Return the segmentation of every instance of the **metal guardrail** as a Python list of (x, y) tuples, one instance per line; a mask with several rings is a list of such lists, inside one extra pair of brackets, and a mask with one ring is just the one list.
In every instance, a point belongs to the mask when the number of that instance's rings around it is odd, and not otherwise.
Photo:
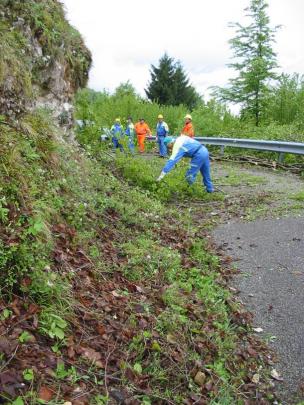
[[(278, 161), (281, 163), (283, 162), (285, 153), (304, 155), (304, 143), (293, 142), (275, 141), (271, 141), (248, 139), (231, 138), (209, 137), (198, 137), (195, 137), (195, 139), (206, 145), (216, 145), (221, 147), (221, 152), (223, 155), (225, 147), (236, 147), (241, 148), (275, 152), (279, 153)], [(151, 139), (155, 140), (154, 136), (149, 138)]]
[(235, 147), (265, 151), (279, 152), (279, 156), (278, 161), (283, 162), (285, 153), (304, 155), (304, 143), (293, 142), (275, 141), (271, 141), (248, 139), (229, 138), (207, 137), (194, 137), (199, 141), (205, 144), (221, 146), (221, 153), (224, 153), (224, 148), (227, 146), (231, 147)]

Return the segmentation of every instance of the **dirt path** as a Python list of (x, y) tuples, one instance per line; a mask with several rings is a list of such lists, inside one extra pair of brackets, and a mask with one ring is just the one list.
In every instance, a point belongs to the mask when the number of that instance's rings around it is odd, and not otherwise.
[(236, 266), (240, 271), (240, 275), (235, 278), (235, 286), (239, 291), (240, 298), (254, 315), (254, 325), (263, 329), (262, 335), (276, 351), (279, 361), (275, 367), (284, 380), (276, 385), (283, 404), (295, 404), (304, 399), (304, 286), (304, 200), (304, 181), (297, 177), (286, 173), (279, 173), (257, 168), (216, 164), (212, 166), (214, 182), (224, 191), (225, 199), (223, 203), (214, 204), (208, 216), (215, 226), (212, 235), (218, 247), (233, 257)]

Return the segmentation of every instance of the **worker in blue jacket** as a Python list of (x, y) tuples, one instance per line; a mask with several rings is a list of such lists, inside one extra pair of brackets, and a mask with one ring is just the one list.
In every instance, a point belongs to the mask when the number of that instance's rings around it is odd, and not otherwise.
[(203, 183), (208, 193), (211, 193), (215, 191), (211, 178), (210, 171), (209, 153), (206, 147), (198, 142), (198, 141), (185, 135), (182, 135), (176, 138), (166, 137), (163, 142), (171, 149), (172, 147), (172, 153), (169, 159), (165, 165), (157, 181), (161, 181), (183, 157), (187, 157), (191, 158), (190, 167), (186, 173), (186, 180), (190, 185), (193, 184), (199, 171), (200, 171), (203, 178)]
[(120, 142), (120, 140), (124, 137), (123, 128), (122, 126), (119, 118), (116, 118), (115, 121), (110, 130), (112, 136), (112, 140), (114, 148), (115, 149), (119, 148), (122, 153), (124, 150), (123, 146)]
[(128, 138), (128, 146), (131, 153), (132, 154), (136, 153), (135, 152), (134, 137), (135, 139), (135, 130), (132, 118), (130, 115), (127, 120), (126, 131), (125, 129), (125, 134)]
[(165, 137), (169, 135), (169, 129), (167, 124), (163, 119), (163, 115), (159, 113), (158, 118), (158, 122), (156, 126), (156, 139), (159, 146), (159, 153), (160, 157), (164, 158), (167, 157), (167, 147), (165, 143), (164, 142)]

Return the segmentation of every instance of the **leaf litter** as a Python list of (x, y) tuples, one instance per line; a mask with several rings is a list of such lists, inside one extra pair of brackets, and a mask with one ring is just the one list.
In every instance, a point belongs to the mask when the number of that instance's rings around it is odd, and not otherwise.
[[(0, 320), (0, 350), (3, 356), (0, 369), (0, 391), (4, 398), (15, 398), (24, 394), (30, 389), (31, 382), (25, 381), (22, 374), (25, 369), (33, 369), (35, 386), (40, 399), (47, 402), (60, 395), (67, 403), (87, 405), (95, 395), (106, 395), (113, 403), (140, 404), (139, 398), (146, 396), (152, 398), (154, 404), (174, 403), (160, 394), (163, 385), (146, 371), (157, 353), (160, 368), (167, 370), (167, 381), (165, 385), (171, 389), (174, 394), (182, 397), (185, 404), (207, 404), (210, 398), (217, 397), (220, 378), (205, 365), (215, 362), (218, 355), (218, 346), (209, 338), (214, 332), (215, 318), (206, 313), (203, 302), (191, 299), (191, 293), (181, 295), (188, 301), (187, 310), (189, 318), (201, 323), (203, 332), (185, 335), (187, 328), (162, 336), (156, 329), (156, 319), (166, 309), (161, 295), (168, 287), (160, 275), (153, 284), (143, 280), (135, 283), (124, 276), (121, 270), (125, 264), (125, 258), (116, 246), (122, 241), (122, 235), (117, 230), (116, 223), (119, 219), (119, 214), (112, 210), (107, 212), (108, 226), (100, 231), (99, 240), (104, 260), (111, 266), (111, 272), (98, 272), (83, 250), (74, 242), (77, 232), (62, 222), (52, 229), (57, 235), (57, 243), (53, 255), (54, 270), (63, 273), (72, 273), (74, 315), (69, 317), (70, 326), (64, 343), (57, 352), (51, 348), (55, 342), (39, 332), (39, 315), (41, 308), (24, 295), (15, 295), (12, 303), (0, 302), (0, 311), (7, 307), (11, 312), (11, 317)], [(251, 315), (242, 309), (235, 309), (234, 302), (226, 302), (231, 308), (231, 323), (242, 327), (238, 333), (237, 349), (232, 355), (226, 366), (234, 373), (240, 367), (244, 369), (244, 377), (239, 389), (243, 398), (258, 398), (245, 403), (266, 403), (271, 389), (258, 371), (261, 363), (272, 363), (272, 358), (264, 344), (257, 338), (247, 333), (246, 328), (251, 322)], [(159, 239), (167, 246), (178, 251), (185, 271), (198, 264), (189, 253), (191, 242), (186, 231), (182, 230), (179, 223), (174, 221), (170, 227), (160, 227), (157, 231)], [(235, 272), (230, 266), (231, 258), (222, 256), (218, 282), (225, 286)], [(138, 364), (138, 348), (130, 349), (134, 340), (144, 332), (149, 332), (141, 343), (142, 359)], [(202, 360), (189, 359), (187, 354), (189, 347), (200, 356)], [(30, 340), (24, 343), (17, 341), (23, 331), (29, 332)], [(25, 277), (21, 283), (28, 285), (32, 281)], [(190, 390), (191, 380), (195, 383), (196, 387)], [(146, 311), (146, 304), (151, 309)]]

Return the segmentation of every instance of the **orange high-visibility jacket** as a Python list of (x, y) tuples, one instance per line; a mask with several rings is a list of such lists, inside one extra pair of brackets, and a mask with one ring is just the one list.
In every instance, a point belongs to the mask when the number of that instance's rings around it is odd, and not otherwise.
[(189, 136), (189, 137), (194, 138), (194, 129), (192, 123), (193, 122), (188, 122), (188, 124), (187, 122), (181, 132), (181, 134), (183, 134)]
[(136, 135), (151, 135), (151, 131), (149, 127), (145, 122), (143, 123), (137, 122), (135, 125), (135, 129)]

